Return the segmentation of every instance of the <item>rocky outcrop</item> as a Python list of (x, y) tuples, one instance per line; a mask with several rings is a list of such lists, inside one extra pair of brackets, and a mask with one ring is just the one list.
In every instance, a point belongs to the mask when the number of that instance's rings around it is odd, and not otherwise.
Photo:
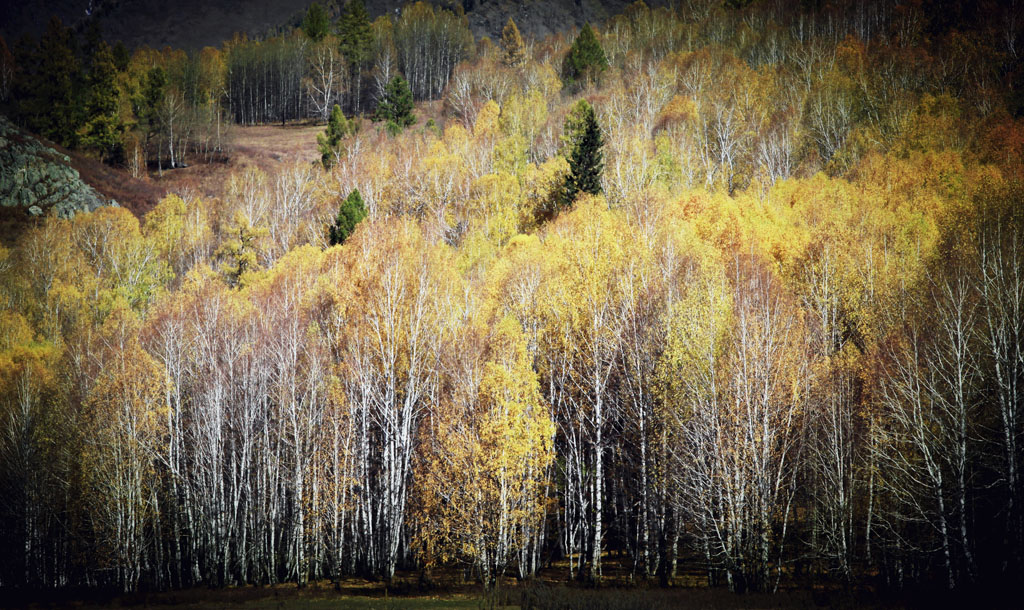
[(0, 204), (6, 207), (21, 207), (29, 215), (39, 215), (48, 213), (52, 210), (61, 217), (69, 217), (80, 211), (91, 211), (102, 205), (117, 204), (109, 201), (80, 179), (79, 172), (70, 166), (70, 159), (65, 155), (41, 143), (12, 124), (6, 117), (0, 116)]

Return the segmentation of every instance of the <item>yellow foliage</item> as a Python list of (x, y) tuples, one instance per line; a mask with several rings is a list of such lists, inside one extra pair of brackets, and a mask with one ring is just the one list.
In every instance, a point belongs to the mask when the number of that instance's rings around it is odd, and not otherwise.
[(465, 326), (463, 362), (468, 374), (459, 377), (471, 385), (454, 388), (451, 401), (438, 409), (443, 415), (435, 420), (431, 447), (418, 478), (423, 505), (419, 518), (423, 528), (423, 544), (429, 551), (428, 562), (465, 558), (477, 565), (487, 583), (491, 582), (524, 544), (523, 533), (542, 527), (547, 491), (547, 470), (554, 458), (553, 446), (554, 426), (543, 399), (520, 326), (513, 318), (501, 317), (488, 328), (477, 321)]
[(519, 231), (523, 223), (525, 215), (522, 209), (522, 198), (520, 194), (519, 184), (513, 176), (503, 173), (485, 175), (473, 182), (471, 189), (470, 217), (472, 225), (480, 227), (496, 245), (500, 246)]
[(498, 121), (501, 110), (497, 103), (492, 100), (488, 100), (478, 112), (473, 128), (473, 136), (479, 141), (486, 141), (495, 136), (498, 132)]
[(164, 198), (145, 217), (143, 225), (143, 234), (153, 245), (160, 256), (169, 263), (176, 274), (182, 275), (194, 264), (208, 256), (213, 238), (213, 233), (208, 216), (207, 206), (203, 200), (197, 198), (188, 205), (181, 197), (172, 194)]

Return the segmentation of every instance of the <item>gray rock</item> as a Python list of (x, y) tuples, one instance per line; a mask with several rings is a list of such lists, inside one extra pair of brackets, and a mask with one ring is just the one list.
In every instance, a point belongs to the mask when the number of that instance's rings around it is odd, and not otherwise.
[(80, 211), (91, 211), (108, 203), (97, 191), (82, 181), (78, 171), (68, 165), (70, 161), (69, 157), (41, 144), (29, 135), (21, 132), (0, 114), (0, 204), (6, 207), (22, 206), (33, 216), (44, 214), (49, 209), (53, 209), (60, 217), (70, 217)]

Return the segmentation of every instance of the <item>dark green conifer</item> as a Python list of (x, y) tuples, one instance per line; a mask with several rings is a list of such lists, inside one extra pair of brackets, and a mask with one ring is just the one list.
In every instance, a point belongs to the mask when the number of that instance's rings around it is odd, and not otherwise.
[(581, 99), (573, 108), (566, 120), (564, 130), (564, 138), (566, 142), (570, 172), (566, 179), (563, 192), (563, 206), (569, 206), (574, 202), (579, 193), (599, 194), (601, 190), (601, 176), (603, 169), (603, 136), (592, 106), (585, 99)]
[(386, 87), (383, 97), (379, 100), (374, 120), (387, 122), (389, 131), (398, 131), (415, 123), (414, 108), (412, 94), (407, 81), (401, 75), (396, 75)]
[(90, 62), (90, 69), (87, 81), (88, 86), (85, 113), (85, 124), (81, 134), (83, 146), (98, 153), (102, 161), (118, 157), (121, 151), (123, 134), (125, 129), (119, 114), (119, 90), (116, 80), (116, 68), (113, 53), (108, 44), (100, 41)]
[(609, 66), (606, 56), (589, 24), (585, 24), (583, 28), (574, 41), (563, 62), (563, 75), (568, 86), (575, 86), (595, 81)]
[(337, 26), (339, 41), (339, 50), (347, 62), (352, 84), (352, 109), (357, 112), (361, 109), (363, 70), (370, 57), (373, 36), (370, 24), (370, 19), (362, 0), (350, 0), (346, 5), (340, 16)]
[(322, 156), (321, 160), (324, 167), (329, 170), (341, 154), (341, 139), (354, 132), (354, 123), (346, 119), (339, 105), (334, 104), (325, 133), (317, 136), (318, 147)]
[(352, 64), (361, 64), (368, 59), (373, 38), (371, 29), (369, 16), (361, 0), (353, 0), (347, 3), (339, 19), (337, 27), (339, 42), (339, 49), (345, 58)]
[(362, 197), (358, 190), (354, 189), (341, 204), (334, 224), (329, 227), (329, 242), (331, 246), (341, 244), (352, 234), (357, 224), (366, 217), (367, 213)]
[(118, 72), (124, 72), (128, 69), (131, 57), (131, 55), (126, 46), (122, 41), (117, 41), (112, 50), (114, 60), (114, 64)]
[(18, 101), (17, 120), (29, 129), (53, 141), (70, 148), (77, 144), (77, 135), (81, 114), (76, 98), (76, 86), (80, 81), (80, 67), (74, 51), (74, 43), (72, 31), (64, 26), (58, 17), (52, 17), (37, 47), (25, 60), (19, 62), (21, 67), (15, 86)]
[(134, 111), (145, 134), (147, 140), (151, 139), (160, 129), (159, 107), (164, 98), (168, 79), (165, 70), (160, 66), (153, 66), (147, 73), (140, 91), (132, 98)]
[(315, 42), (320, 42), (327, 35), (331, 28), (331, 20), (326, 10), (317, 3), (315, 1), (308, 9), (301, 25), (303, 31), (308, 38)]

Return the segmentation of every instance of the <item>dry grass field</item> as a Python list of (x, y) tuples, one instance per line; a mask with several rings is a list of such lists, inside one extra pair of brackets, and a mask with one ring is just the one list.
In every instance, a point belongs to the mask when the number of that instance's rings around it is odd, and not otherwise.
[(182, 193), (188, 191), (207, 197), (221, 197), (230, 174), (248, 167), (256, 167), (265, 172), (272, 172), (277, 168), (295, 162), (315, 162), (319, 160), (316, 141), (317, 134), (324, 132), (324, 125), (290, 125), (232, 126), (226, 158), (208, 163), (195, 161), (187, 167), (159, 172), (151, 167), (148, 180), (167, 192)]
[[(316, 139), (325, 129), (324, 125), (303, 123), (283, 125), (231, 126), (225, 157), (208, 162), (191, 157), (187, 167), (172, 170), (150, 167), (145, 176), (135, 179), (125, 167), (107, 165), (81, 151), (69, 150), (40, 137), (41, 142), (68, 156), (72, 167), (78, 171), (82, 179), (107, 198), (115, 200), (141, 218), (168, 193), (193, 194), (205, 197), (223, 197), (230, 176), (249, 167), (255, 167), (269, 174), (292, 163), (316, 163), (320, 159)], [(0, 207), (0, 244), (11, 246), (24, 229), (37, 221), (18, 208)], [(419, 128), (430, 118), (440, 121), (440, 102), (418, 104)], [(372, 133), (380, 126), (364, 119), (360, 128), (365, 133)]]

